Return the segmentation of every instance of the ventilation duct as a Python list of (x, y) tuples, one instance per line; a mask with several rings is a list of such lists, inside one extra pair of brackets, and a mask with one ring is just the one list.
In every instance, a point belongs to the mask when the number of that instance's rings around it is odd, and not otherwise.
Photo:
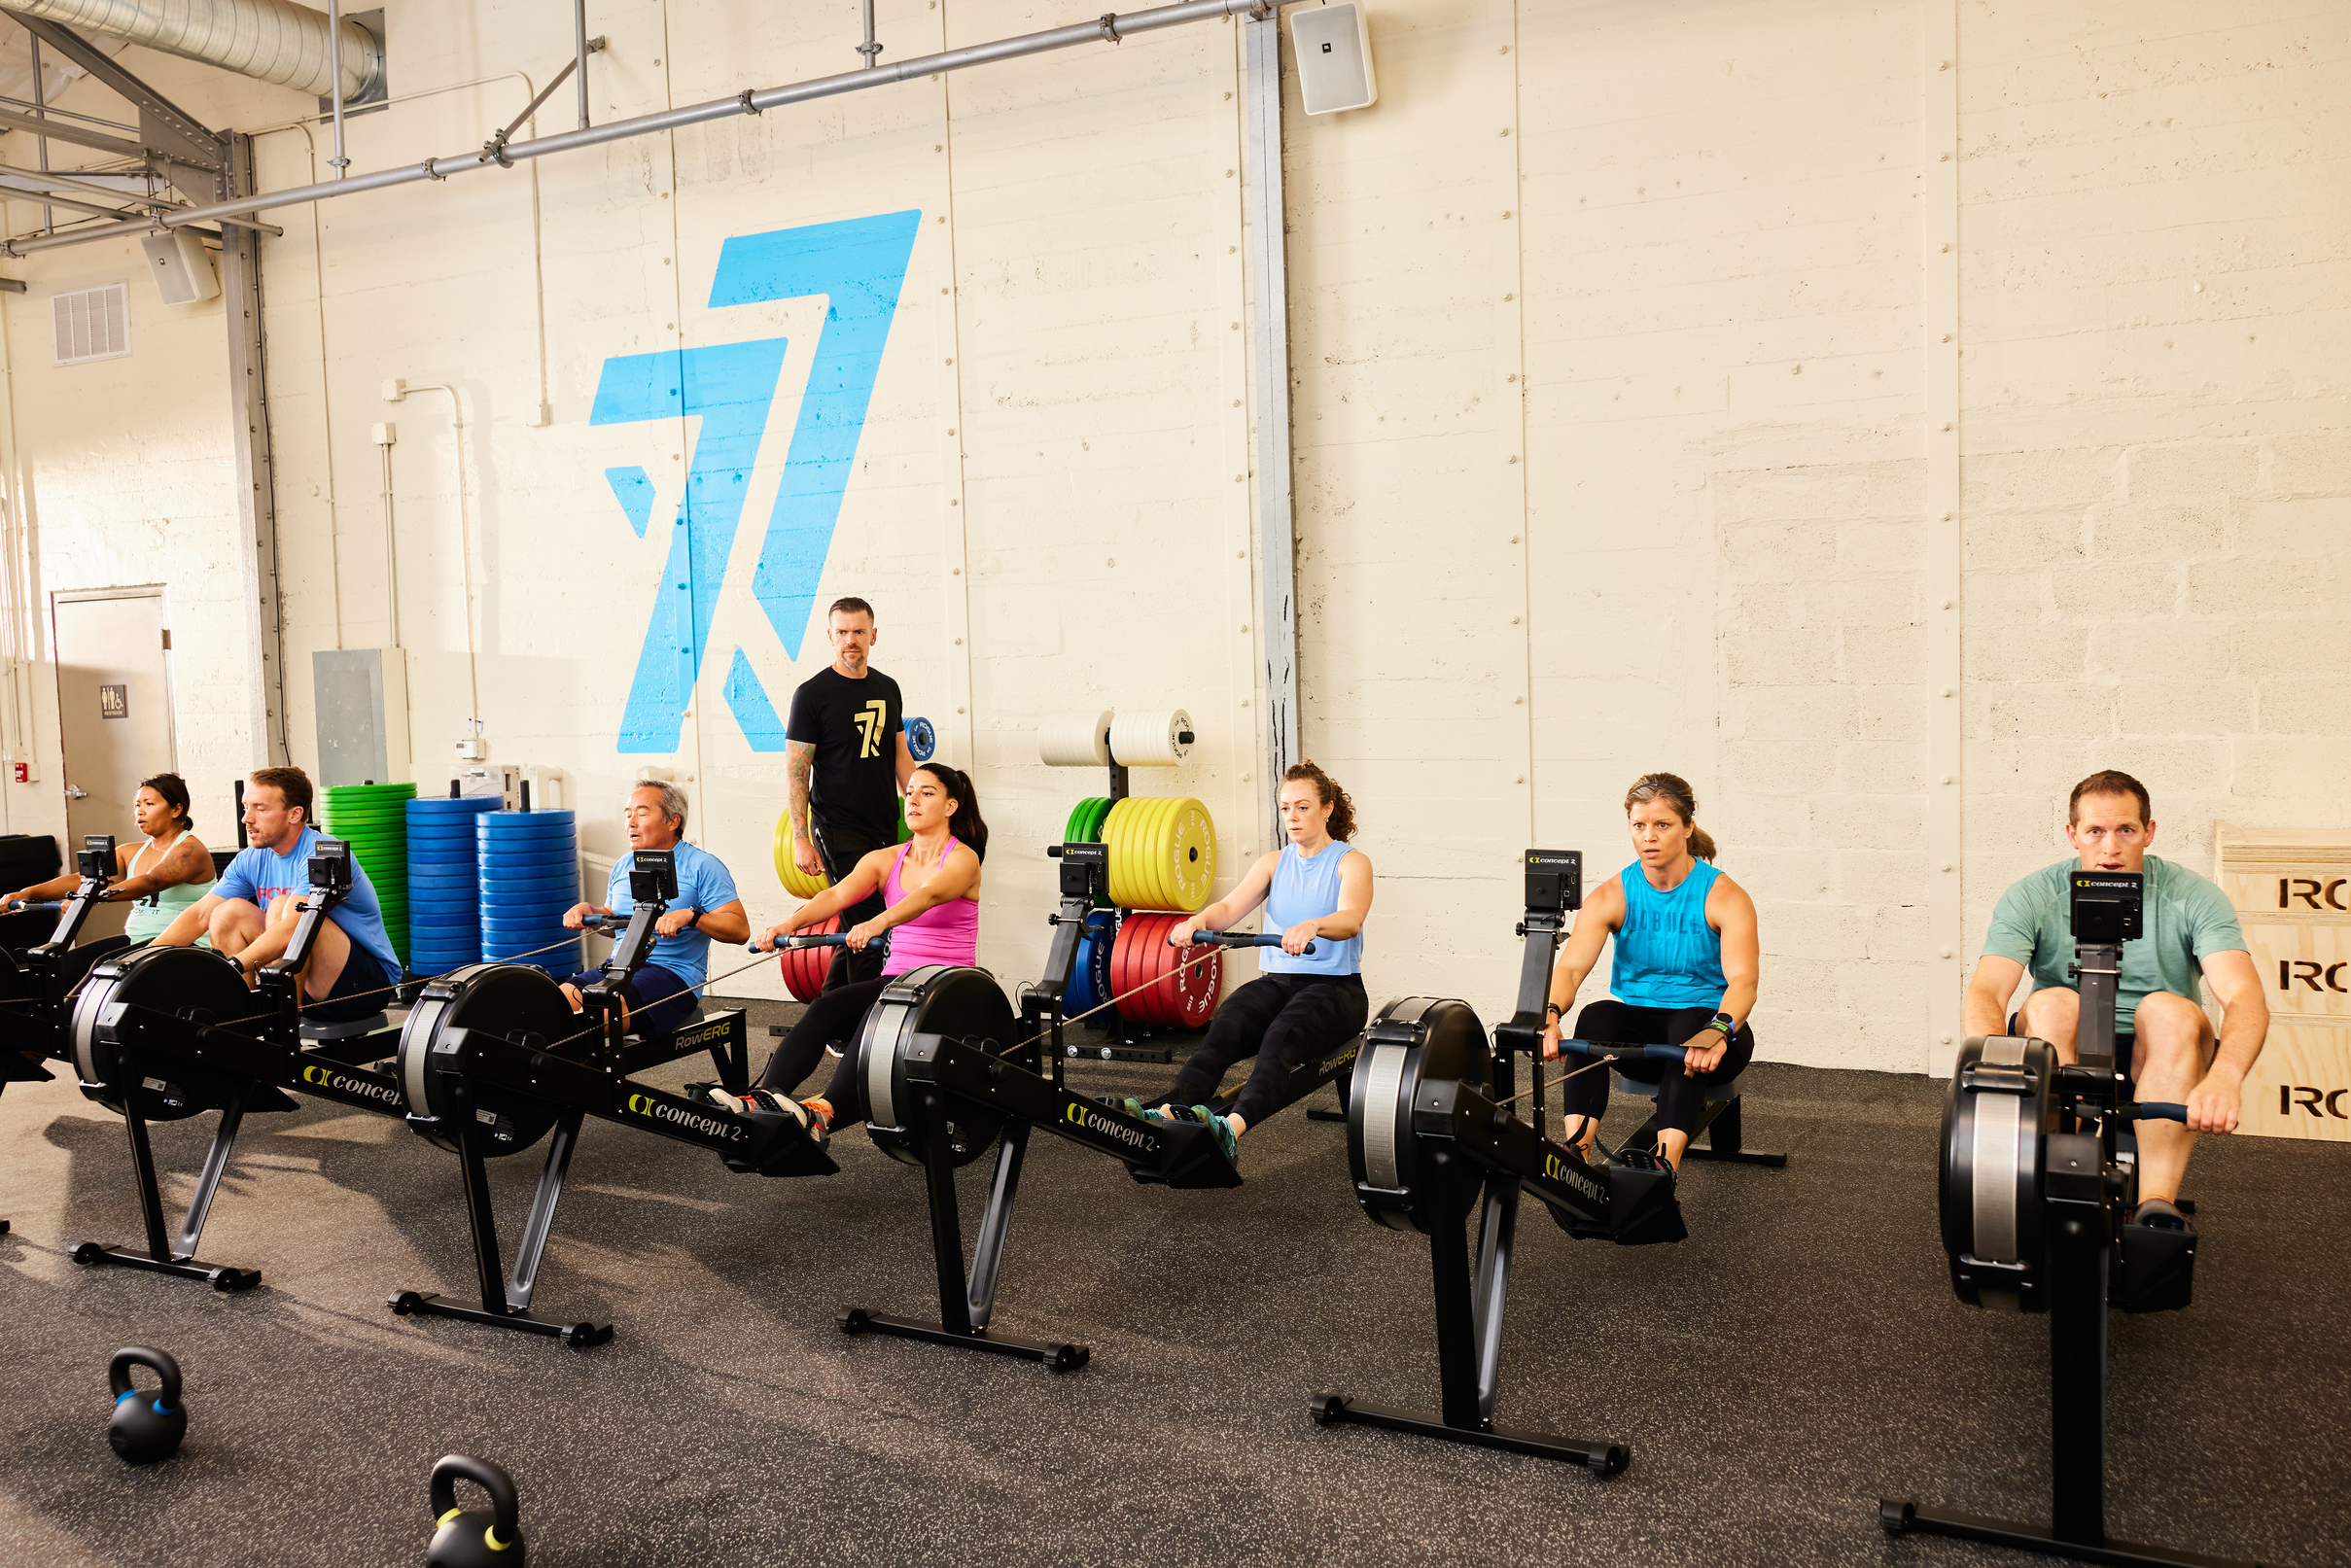
[[(289, 0), (7, 0), (10, 11), (177, 55), (320, 97), (332, 96), (328, 16)], [(382, 45), (361, 25), (345, 17), (341, 23), (341, 91), (346, 102), (365, 97), (383, 74)]]

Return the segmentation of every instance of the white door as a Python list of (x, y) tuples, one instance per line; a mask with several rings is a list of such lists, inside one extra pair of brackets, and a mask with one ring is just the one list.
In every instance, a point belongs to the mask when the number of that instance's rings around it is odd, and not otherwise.
[[(140, 779), (176, 769), (169, 666), (169, 632), (160, 588), (56, 594), (53, 602), (53, 645), (56, 651), (68, 832), (63, 860), (70, 871), (86, 834), (112, 834), (123, 845), (138, 842), (132, 804)], [(84, 931), (85, 939), (120, 932), (129, 906), (108, 905), (93, 913)]]

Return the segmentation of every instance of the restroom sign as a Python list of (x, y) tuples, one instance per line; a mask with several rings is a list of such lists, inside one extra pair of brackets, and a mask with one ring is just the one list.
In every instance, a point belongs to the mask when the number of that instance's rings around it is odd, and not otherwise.
[(99, 689), (100, 714), (103, 719), (120, 719), (128, 717), (127, 684), (100, 684)]

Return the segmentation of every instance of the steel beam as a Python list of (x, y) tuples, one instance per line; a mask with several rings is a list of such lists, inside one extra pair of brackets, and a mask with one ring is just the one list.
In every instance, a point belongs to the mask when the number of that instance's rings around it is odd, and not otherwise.
[(147, 148), (199, 168), (219, 172), (226, 162), (221, 137), (72, 30), (47, 19), (9, 10), (5, 13), (45, 44), (55, 49), (104, 86), (134, 105), (139, 113), (141, 138)]
[[(689, 126), (942, 73), (1088, 44), (1112, 44), (1132, 35), (1227, 17), (1267, 17), (1298, 0), (1187, 0), (1128, 15), (1107, 14), (1093, 20), (765, 89), (747, 89), (732, 96), (507, 145), (494, 156), (488, 147), (354, 177), (237, 198), (164, 217), (166, 226), (210, 222), (339, 195), (432, 180)], [(0, 254), (18, 255), (108, 237), (125, 229), (110, 225), (69, 236), (17, 239), (0, 246)]]
[(1272, 845), (1283, 843), (1278, 804), (1283, 771), (1300, 756), (1297, 681), (1288, 334), (1287, 330), (1280, 10), (1246, 20), (1247, 216), (1252, 319), (1250, 371), (1256, 478), (1257, 541), (1266, 755), (1258, 806)]
[(93, 131), (67, 122), (22, 114), (0, 107), (0, 129), (23, 130), (48, 139), (67, 142), (124, 158), (145, 159), (150, 156), (148, 149), (134, 142)]
[[(272, 445), (267, 400), (258, 233), (234, 226), (224, 232), (220, 270), (227, 326), (238, 504), (245, 546), (246, 626), (248, 645), (260, 653), (262, 676), (250, 713), (258, 742), (255, 755), (269, 766), (290, 762), (286, 737), (286, 676)], [(250, 191), (254, 178), (252, 137), (236, 133), (225, 139), (222, 193), (229, 199)]]

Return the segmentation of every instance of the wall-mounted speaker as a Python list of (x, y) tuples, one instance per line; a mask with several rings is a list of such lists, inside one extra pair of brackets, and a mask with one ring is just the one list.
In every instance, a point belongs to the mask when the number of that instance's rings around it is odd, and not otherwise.
[(1340, 0), (1336, 3), (1292, 9), (1288, 15), (1304, 110), (1309, 116), (1367, 107), (1377, 100), (1377, 88), (1364, 10), (1355, 0)]
[(221, 292), (215, 269), (199, 235), (185, 228), (172, 228), (141, 237), (152, 274), (165, 304), (189, 304), (215, 297)]

